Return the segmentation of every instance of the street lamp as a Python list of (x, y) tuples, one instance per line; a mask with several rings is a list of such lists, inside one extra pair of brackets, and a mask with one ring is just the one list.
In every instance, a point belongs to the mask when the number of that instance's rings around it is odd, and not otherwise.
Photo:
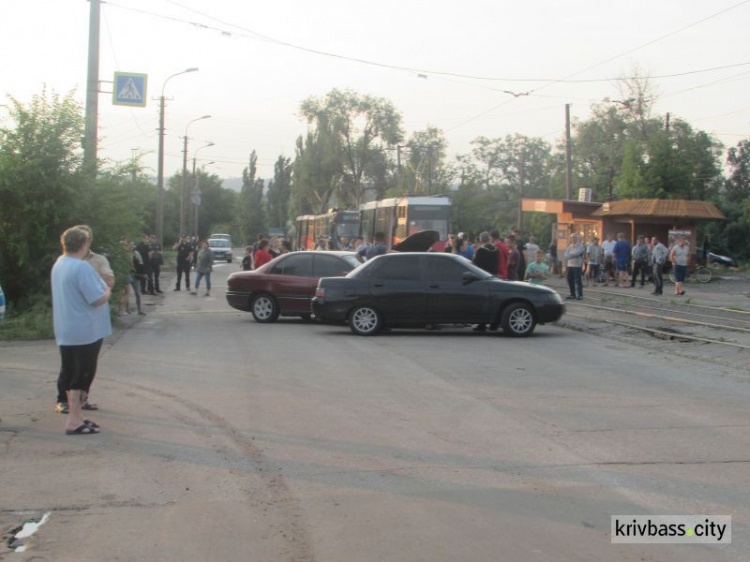
[(186, 220), (186, 207), (185, 203), (187, 174), (187, 158), (188, 132), (189, 126), (196, 121), (207, 119), (211, 117), (211, 115), (206, 115), (192, 120), (186, 125), (184, 138), (183, 159), (183, 169), (180, 196), (180, 221), (179, 232), (181, 233), (185, 232)]
[(164, 135), (165, 129), (164, 124), (164, 120), (165, 101), (164, 92), (167, 82), (172, 78), (179, 75), (200, 70), (196, 67), (192, 67), (174, 74), (170, 76), (164, 81), (161, 92), (160, 101), (159, 124), (158, 172), (157, 182), (158, 186), (156, 208), (156, 235), (158, 243), (163, 246), (163, 209), (164, 187)]
[[(196, 169), (197, 153), (203, 148), (211, 147), (216, 144), (212, 142), (208, 142), (207, 144), (200, 147), (194, 152), (193, 163), (193, 171), (192, 169), (194, 189), (192, 201), (195, 209), (195, 215), (194, 232), (196, 237), (199, 238), (199, 208), (201, 200), (201, 194), (199, 182), (199, 179), (196, 175)], [(204, 167), (215, 162), (211, 162), (203, 166)]]

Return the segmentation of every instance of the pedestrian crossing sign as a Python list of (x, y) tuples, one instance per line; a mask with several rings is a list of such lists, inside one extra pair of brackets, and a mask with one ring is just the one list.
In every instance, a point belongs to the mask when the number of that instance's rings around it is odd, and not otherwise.
[(113, 104), (134, 107), (146, 107), (146, 102), (147, 74), (142, 74), (119, 72), (115, 72), (114, 78), (113, 97)]

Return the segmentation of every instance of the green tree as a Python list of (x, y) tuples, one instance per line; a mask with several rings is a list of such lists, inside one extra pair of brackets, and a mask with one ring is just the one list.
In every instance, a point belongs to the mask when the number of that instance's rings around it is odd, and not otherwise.
[(577, 121), (574, 126), (575, 133), (572, 142), (572, 157), (575, 163), (576, 185), (592, 189), (592, 199), (602, 201), (610, 199), (613, 193), (615, 181), (621, 170), (625, 153), (625, 147), (628, 137), (626, 120), (616, 106), (610, 103), (596, 104), (591, 107), (591, 118), (584, 121)]
[(321, 142), (328, 137), (331, 143), (330, 149), (321, 152), (321, 156), (337, 156), (339, 178), (332, 178), (338, 205), (343, 208), (356, 208), (364, 199), (365, 188), (368, 184), (379, 185), (375, 180), (384, 177), (373, 172), (379, 169), (376, 164), (384, 158), (381, 151), (400, 142), (403, 136), (401, 129), (401, 115), (389, 100), (335, 89), (322, 99), (311, 97), (303, 101), (300, 107), (301, 114), (318, 133), (317, 141)]
[(234, 217), (241, 195), (235, 191), (223, 187), (221, 180), (216, 174), (209, 174), (199, 168), (196, 172), (196, 179), (201, 191), (201, 203), (198, 212), (198, 235), (201, 239), (206, 238), (213, 232), (233, 232)]
[[(547, 197), (550, 191), (550, 171), (552, 160), (551, 147), (541, 139), (516, 134), (496, 139), (481, 137), (472, 142), (473, 148), (471, 154), (461, 156), (458, 163), (460, 182), (459, 192), (476, 193), (478, 188), (490, 193), (489, 197), (483, 198), (484, 205), (480, 221), (472, 221), (471, 227), (461, 223), (456, 223), (456, 228), (473, 231), (474, 224), (481, 224), (483, 228), (496, 228), (506, 230), (522, 221), (521, 210), (521, 198), (526, 197)], [(465, 200), (472, 208), (474, 204), (472, 200), (454, 195), (453, 200), (454, 215), (460, 217), (468, 216), (464, 209), (456, 209), (456, 205), (463, 205)]]
[(716, 251), (727, 254), (736, 259), (745, 260), (750, 259), (750, 245), (746, 244), (750, 236), (750, 140), (744, 139), (728, 150), (726, 162), (730, 172), (724, 183), (719, 200), (719, 206), (726, 216), (727, 221), (712, 221), (705, 226), (705, 234), (711, 239), (711, 247)]
[[(628, 140), (625, 144), (624, 156), (620, 173), (616, 180), (616, 193), (621, 198), (647, 198), (651, 196), (649, 188), (644, 180), (641, 170), (643, 163), (643, 158), (640, 148), (640, 143), (633, 140)], [(607, 200), (611, 199), (607, 196)]]
[(265, 233), (267, 229), (266, 216), (263, 199), (264, 179), (256, 177), (257, 171), (257, 153), (253, 150), (250, 156), (248, 165), (243, 171), (243, 183), (240, 194), (239, 201), (240, 205), (239, 216), (240, 231), (245, 244), (254, 241), (258, 233)]
[(92, 187), (80, 173), (80, 146), (83, 129), (82, 111), (72, 92), (64, 96), (44, 91), (26, 105), (11, 97), (8, 111), (11, 125), (0, 129), (0, 256), (1, 284), (10, 299), (15, 300), (33, 294), (47, 291), (49, 269), (60, 252), (59, 238), (62, 231), (69, 226), (82, 222), (85, 216), (81, 211), (81, 206)]
[(323, 213), (328, 207), (340, 183), (341, 171), (340, 149), (336, 138), (321, 118), (314, 131), (309, 131), (305, 137), (300, 136), (297, 140), (296, 147), (296, 155), (292, 170), (292, 206), (291, 214), (294, 216)]
[(289, 218), (289, 214), (291, 191), (291, 186), (292, 168), (290, 159), (282, 156), (279, 156), (275, 164), (274, 171), (274, 178), (269, 184), (267, 197), (268, 215), (269, 226), (286, 228)]
[(454, 176), (454, 170), (447, 164), (446, 155), (448, 144), (443, 131), (435, 127), (429, 126), (424, 130), (413, 132), (406, 144), (406, 159), (397, 175), (398, 179), (393, 195), (399, 195), (406, 193), (434, 195), (448, 193)]

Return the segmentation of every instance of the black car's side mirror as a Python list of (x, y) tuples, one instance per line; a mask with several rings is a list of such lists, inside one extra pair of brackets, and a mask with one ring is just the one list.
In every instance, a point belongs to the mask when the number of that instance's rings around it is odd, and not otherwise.
[(477, 275), (472, 272), (468, 271), (467, 271), (462, 274), (462, 278), (463, 284), (468, 284), (472, 282), (476, 281), (480, 278)]

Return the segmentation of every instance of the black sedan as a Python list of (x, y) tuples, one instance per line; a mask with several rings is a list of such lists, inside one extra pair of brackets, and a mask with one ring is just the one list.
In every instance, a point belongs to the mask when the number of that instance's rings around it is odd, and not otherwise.
[(370, 260), (342, 278), (324, 278), (319, 281), (312, 307), (315, 317), (324, 322), (349, 324), (351, 330), (357, 335), (371, 335), (386, 327), (421, 327), (440, 324), (499, 324), (507, 335), (521, 337), (530, 335), (537, 325), (558, 321), (566, 310), (560, 295), (550, 288), (521, 282), (503, 281), (478, 268), (460, 256), (440, 253), (412, 253), (408, 254), (389, 254)]
[(361, 263), (354, 252), (309, 252), (288, 253), (278, 257), (254, 271), (244, 271), (232, 273), (229, 277), (226, 298), (229, 305), (238, 310), (251, 312), (258, 323), (274, 323), (279, 316), (298, 316), (308, 320), (311, 316), (310, 301), (314, 294), (319, 278), (346, 275)]

